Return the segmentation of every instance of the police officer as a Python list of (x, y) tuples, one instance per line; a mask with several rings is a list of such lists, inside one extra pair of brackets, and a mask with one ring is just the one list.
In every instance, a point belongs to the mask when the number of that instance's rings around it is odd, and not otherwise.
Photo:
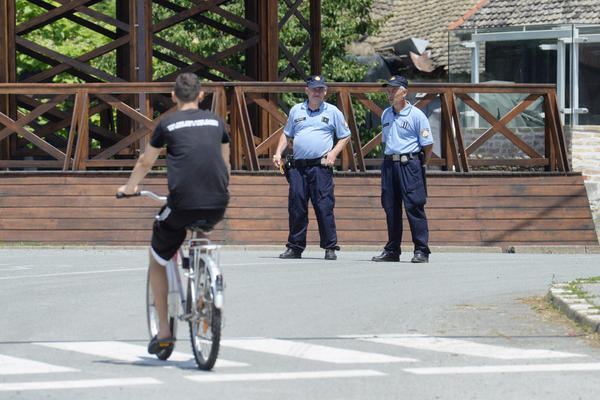
[[(317, 219), (320, 237), (320, 247), (325, 249), (325, 260), (336, 260), (335, 250), (339, 250), (333, 210), (335, 202), (334, 194), (333, 171), (332, 167), (338, 155), (350, 140), (350, 131), (342, 113), (337, 107), (324, 101), (327, 91), (327, 85), (323, 76), (317, 75), (309, 78), (305, 89), (308, 99), (293, 106), (289, 113), (288, 120), (273, 157), (275, 167), (280, 168), (282, 163), (281, 154), (293, 138), (293, 156), (286, 174), (290, 186), (288, 203), (289, 223), (289, 232), (287, 250), (278, 256), (283, 259), (300, 258), (305, 248), (308, 222), (308, 198), (312, 202)], [(338, 140), (334, 148), (334, 134)]]
[(423, 112), (406, 101), (408, 82), (405, 77), (395, 75), (383, 84), (391, 106), (385, 109), (382, 114), (382, 142), (384, 146), (384, 159), (381, 169), (381, 180), (382, 188), (381, 201), (386, 214), (388, 233), (388, 241), (382, 253), (372, 258), (373, 261), (399, 261), (401, 250), (402, 226), (402, 203), (404, 203), (414, 245), (414, 256), (410, 262), (417, 263), (428, 263), (430, 251), (428, 245), (428, 226), (424, 206), (426, 202), (425, 172), (424, 167), (432, 154), (433, 140), (429, 123)]

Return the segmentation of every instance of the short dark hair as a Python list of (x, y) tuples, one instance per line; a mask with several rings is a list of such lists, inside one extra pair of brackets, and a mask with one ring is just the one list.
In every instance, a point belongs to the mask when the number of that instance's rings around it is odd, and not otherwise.
[(193, 73), (186, 72), (181, 74), (176, 78), (174, 91), (177, 98), (181, 101), (187, 103), (196, 101), (198, 97), (201, 90), (201, 86), (197, 76)]

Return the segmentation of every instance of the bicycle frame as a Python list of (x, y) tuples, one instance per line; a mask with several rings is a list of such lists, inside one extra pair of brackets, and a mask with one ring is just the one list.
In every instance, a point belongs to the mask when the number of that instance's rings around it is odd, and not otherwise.
[(219, 245), (211, 244), (209, 240), (204, 238), (194, 238), (189, 240), (189, 251), (193, 251), (194, 258), (190, 257), (196, 271), (202, 261), (202, 263), (209, 276), (208, 282), (210, 283), (210, 287), (214, 304), (217, 309), (222, 309), (223, 305), (223, 286), (222, 273), (218, 261), (218, 251), (220, 247)]
[[(188, 242), (188, 254), (189, 258), (185, 256), (182, 247), (166, 265), (166, 271), (169, 284), (168, 306), (170, 307), (169, 314), (174, 315), (180, 320), (184, 320), (188, 321), (197, 316), (190, 314), (186, 314), (187, 307), (185, 295), (179, 267), (179, 259), (184, 265), (186, 257), (189, 261), (186, 276), (196, 282), (198, 286), (205, 284), (196, 280), (203, 275), (202, 264), (209, 277), (206, 281), (210, 286), (212, 297), (214, 304), (217, 309), (222, 309), (224, 303), (222, 271), (215, 256), (218, 256), (219, 245), (211, 244), (208, 239), (192, 237)], [(199, 287), (192, 285), (188, 289), (192, 291), (191, 298), (196, 298), (196, 291)]]
[[(186, 298), (184, 292), (178, 265), (178, 257), (182, 263), (184, 259), (183, 250), (179, 249), (175, 256), (169, 260), (166, 266), (166, 273), (168, 280), (168, 288), (169, 286), (168, 299), (169, 315), (176, 315), (180, 320), (182, 314), (180, 310), (186, 310)], [(179, 303), (181, 308), (177, 308)]]

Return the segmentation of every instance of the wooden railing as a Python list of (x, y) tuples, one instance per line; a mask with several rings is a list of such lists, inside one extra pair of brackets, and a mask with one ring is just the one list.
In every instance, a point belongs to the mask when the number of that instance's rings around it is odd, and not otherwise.
[[(160, 117), (173, 110), (170, 94), (172, 83), (105, 83), (101, 84), (0, 84), (0, 169), (36, 168), (40, 169), (73, 170), (131, 168)], [(558, 110), (554, 85), (520, 84), (516, 85), (464, 84), (417, 84), (410, 85), (409, 92), (420, 94), (414, 104), (420, 108), (439, 98), (441, 109), (440, 151), (433, 156), (431, 164), (448, 171), (469, 172), (473, 166), (492, 165), (543, 167), (549, 171), (570, 171), (564, 132)], [(242, 82), (238, 83), (204, 83), (207, 100), (202, 106), (210, 109), (228, 122), (232, 138), (232, 169), (256, 171), (270, 167), (270, 157), (288, 119), (280, 95), (284, 93), (304, 93), (305, 83)], [(335, 102), (347, 119), (352, 139), (340, 157), (339, 166), (342, 170), (363, 171), (381, 160), (372, 156), (381, 139), (381, 131), (368, 140), (362, 139), (357, 112), (359, 106), (380, 117), (384, 106), (373, 100), (371, 96), (384, 91), (379, 83), (330, 83), (328, 91), (328, 101)], [(543, 126), (545, 142), (543, 155), (537, 151), (508, 126), (509, 122), (521, 114), (539, 98), (543, 99)], [(469, 157), (496, 133), (503, 135), (525, 155), (509, 159), (482, 160)], [(476, 101), (479, 93), (520, 93), (526, 97), (503, 116), (496, 115)], [(458, 107), (461, 101), (491, 126), (470, 144), (466, 145)]]

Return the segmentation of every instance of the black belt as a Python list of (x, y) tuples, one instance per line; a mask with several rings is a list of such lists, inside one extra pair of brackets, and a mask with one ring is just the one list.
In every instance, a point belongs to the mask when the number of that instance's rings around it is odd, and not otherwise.
[(386, 160), (401, 161), (405, 162), (409, 160), (410, 159), (414, 160), (418, 160), (419, 158), (419, 154), (421, 153), (404, 153), (406, 154), (401, 154), (385, 155), (384, 158)]
[(325, 165), (323, 161), (321, 161), (325, 159), (321, 157), (313, 159), (292, 159), (291, 162), (292, 167), (297, 168), (304, 167), (321, 165)]

